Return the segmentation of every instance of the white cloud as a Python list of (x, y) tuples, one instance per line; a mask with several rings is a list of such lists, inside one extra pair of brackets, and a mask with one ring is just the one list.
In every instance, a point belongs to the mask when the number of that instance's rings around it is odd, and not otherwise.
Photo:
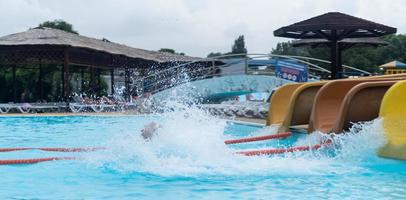
[(205, 56), (210, 52), (229, 52), (234, 39), (240, 34), (244, 34), (249, 52), (256, 53), (263, 53), (268, 52), (279, 42), (287, 39), (273, 37), (273, 31), (278, 28), (317, 15), (332, 11), (338, 11), (392, 26), (397, 27), (399, 33), (406, 33), (405, 15), (406, 5), (403, 0), (343, 0), (339, 1), (329, 0), (299, 0), (291, 1), (269, 0), (155, 0), (72, 0), (68, 1), (42, 0), (0, 0), (0, 12), (2, 16), (0, 20), (0, 35), (9, 34), (25, 30), (47, 20), (58, 19), (63, 19), (73, 24), (75, 29), (83, 35), (100, 38), (104, 37), (116, 42), (127, 44), (134, 47), (156, 50), (162, 47), (172, 48), (189, 55), (200, 56)]

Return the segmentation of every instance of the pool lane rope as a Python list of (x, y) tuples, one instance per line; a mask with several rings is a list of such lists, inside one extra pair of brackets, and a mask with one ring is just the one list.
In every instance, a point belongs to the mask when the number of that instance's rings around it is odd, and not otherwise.
[[(64, 152), (88, 152), (102, 150), (108, 149), (105, 147), (90, 147), (70, 148), (43, 148), (25, 147), (21, 147), (19, 148), (0, 148), (0, 152), (22, 151), (27, 150), (39, 150), (43, 151)], [(283, 133), (279, 133), (270, 135), (251, 137), (237, 139), (227, 140), (223, 143), (227, 144), (231, 144), (244, 143), (259, 141), (274, 139), (282, 139), (290, 136), (293, 134), (290, 132), (281, 132)]]
[[(314, 150), (318, 150), (318, 149), (331, 143), (327, 143), (318, 144), (311, 146), (300, 146), (287, 148), (267, 149), (260, 150), (244, 151), (236, 152), (236, 154), (241, 154), (245, 156), (254, 156), (267, 155), (280, 154), (294, 152)], [(48, 157), (44, 158), (24, 159), (22, 159), (0, 160), (0, 165), (7, 165), (28, 164), (34, 164), (42, 162), (62, 160), (71, 160), (80, 159), (77, 157)], [(70, 151), (71, 150), (68, 148), (38, 148), (41, 149), (51, 149), (53, 150), (62, 149), (64, 150), (59, 152), (78, 152), (79, 152), (78, 149), (83, 149), (81, 148), (74, 148), (73, 147), (74, 151)], [(15, 149), (26, 150), (31, 149), (35, 149), (33, 148), (13, 148)], [(95, 152), (96, 148), (93, 148)], [(97, 150), (100, 150), (100, 148), (97, 148)], [(69, 151), (65, 150), (68, 149)]]
[(237, 154), (241, 154), (247, 156), (254, 156), (269, 155), (280, 154), (298, 152), (314, 150), (317, 150), (323, 147), (328, 146), (332, 144), (332, 142), (331, 140), (327, 140), (319, 144), (307, 146), (299, 146), (287, 148), (266, 149), (257, 150), (243, 151), (236, 152)]
[(0, 148), (0, 152), (8, 152), (15, 151), (34, 150), (49, 151), (56, 152), (88, 152), (101, 150), (105, 150), (107, 148), (103, 147), (90, 147), (72, 148), (33, 148), (30, 147), (26, 148)]
[[(329, 141), (328, 141), (323, 143), (314, 145), (312, 146), (299, 146), (287, 148), (268, 149), (258, 150), (244, 151), (236, 152), (236, 154), (240, 154), (246, 156), (253, 156), (270, 155), (287, 153), (304, 151), (317, 150), (324, 146), (330, 145), (333, 142)], [(42, 162), (62, 160), (73, 160), (80, 159), (77, 157), (48, 157), (44, 158), (24, 159), (22, 159), (0, 160), (0, 165), (7, 165), (28, 164), (34, 164)], [(66, 149), (70, 150), (70, 148), (40, 148), (43, 149), (50, 149), (54, 150), (59, 149), (63, 149), (65, 150), (60, 152), (79, 152), (78, 149), (89, 149), (87, 148), (73, 148), (71, 149), (76, 151), (65, 151)], [(16, 149), (24, 149), (22, 150), (35, 149), (33, 148), (13, 148)], [(96, 150), (96, 147), (91, 149)], [(97, 148), (98, 151), (101, 148)]]
[(283, 133), (279, 133), (270, 135), (259, 136), (253, 137), (242, 138), (238, 139), (227, 140), (223, 143), (227, 144), (231, 144), (244, 143), (260, 141), (274, 139), (283, 139), (288, 137), (292, 135), (292, 133), (290, 132), (281, 132)]
[[(310, 146), (299, 146), (287, 148), (263, 149), (259, 150), (241, 151), (235, 153), (240, 154), (246, 156), (254, 156), (269, 155), (296, 152), (304, 151), (317, 150), (322, 147), (327, 146), (332, 144), (332, 140), (328, 140), (318, 144)], [(105, 147), (90, 147), (68, 148), (27, 148), (23, 147), (21, 148), (0, 148), (0, 152), (22, 151), (25, 150), (39, 150), (43, 151), (64, 152), (88, 152), (108, 149)], [(71, 160), (80, 159), (77, 157), (48, 157), (44, 158), (20, 159), (0, 160), (0, 165), (6, 165), (29, 164), (33, 164), (43, 162), (61, 160)], [(261, 136), (245, 138), (230, 140), (226, 140), (224, 144), (234, 144), (239, 143), (259, 141), (271, 139), (285, 138), (290, 136), (293, 133), (289, 132), (280, 133), (271, 135)]]
[(0, 165), (9, 165), (26, 164), (34, 164), (42, 162), (52, 161), (61, 160), (72, 160), (79, 159), (76, 157), (46, 157), (48, 158), (43, 158), (25, 159), (16, 159), (4, 160), (0, 160)]

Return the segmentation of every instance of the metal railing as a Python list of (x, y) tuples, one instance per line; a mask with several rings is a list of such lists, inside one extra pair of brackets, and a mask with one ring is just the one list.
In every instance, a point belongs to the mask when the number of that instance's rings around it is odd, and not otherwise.
[[(210, 78), (219, 76), (240, 75), (244, 74), (249, 75), (268, 75), (275, 76), (275, 70), (272, 66), (267, 66), (263, 69), (250, 68), (248, 64), (248, 60), (263, 59), (261, 60), (276, 58), (290, 59), (303, 64), (308, 65), (309, 77), (319, 79), (332, 73), (328, 70), (315, 63), (330, 64), (330, 61), (309, 57), (288, 55), (268, 54), (231, 54), (229, 55), (224, 55), (196, 60), (194, 61), (180, 64), (161, 70), (140, 78), (134, 79), (133, 82), (132, 87), (136, 87), (138, 92), (142, 94), (143, 92), (155, 93), (175, 86), (186, 82)], [(352, 70), (360, 74), (370, 75), (371, 73), (347, 65), (343, 65), (344, 69)], [(221, 70), (227, 68), (228, 66), (239, 65), (243, 64), (243, 68), (232, 72), (225, 72)], [(234, 60), (222, 65), (216, 65), (216, 62), (220, 62), (223, 60), (228, 60), (232, 59)], [(211, 63), (211, 66), (203, 65), (204, 67), (199, 67), (199, 63)]]

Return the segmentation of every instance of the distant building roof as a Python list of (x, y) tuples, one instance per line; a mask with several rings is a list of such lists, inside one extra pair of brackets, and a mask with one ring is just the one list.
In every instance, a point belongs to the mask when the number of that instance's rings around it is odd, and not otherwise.
[(179, 61), (187, 62), (196, 60), (200, 58), (162, 52), (145, 50), (131, 47), (121, 44), (115, 43), (103, 38), (102, 40), (71, 33), (56, 29), (48, 28), (44, 28), (35, 28), (22, 32), (0, 37), (0, 46), (44, 45), (67, 46), (81, 48), (85, 48), (117, 55), (121, 55), (132, 58), (136, 58), (153, 61), (161, 63)]
[(406, 64), (399, 61), (393, 61), (389, 62), (385, 64), (378, 66), (381, 68), (406, 68)]

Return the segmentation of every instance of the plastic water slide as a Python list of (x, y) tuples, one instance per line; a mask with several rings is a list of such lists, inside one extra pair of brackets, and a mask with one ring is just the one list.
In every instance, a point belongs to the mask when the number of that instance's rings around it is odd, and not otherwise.
[(338, 118), (332, 128), (332, 132), (336, 133), (340, 133), (347, 130), (352, 126), (352, 122), (369, 121), (378, 117), (380, 107), (383, 97), (389, 88), (398, 81), (379, 81), (377, 82), (371, 82), (361, 83), (354, 87), (347, 93), (345, 97), (338, 113)]
[(287, 84), (282, 86), (275, 91), (270, 100), (270, 103), (268, 115), (266, 123), (267, 126), (274, 124), (278, 124), (278, 125), (282, 124), (289, 107), (289, 103), (292, 97), (295, 90), (300, 86), (304, 84), (305, 83), (294, 83), (290, 84)]
[[(267, 121), (267, 125), (275, 124), (280, 125), (279, 133), (287, 131), (290, 127), (295, 126), (299, 128), (307, 129), (307, 125), (311, 119), (315, 99), (321, 87), (328, 83), (335, 82), (337, 81), (322, 81), (318, 82), (289, 84), (283, 86), (276, 90), (271, 99), (270, 104)], [(334, 126), (338, 117), (338, 111), (340, 111), (342, 102), (344, 101), (344, 98), (351, 88), (363, 82), (380, 81), (401, 80), (406, 78), (406, 74), (398, 74), (394, 75), (388, 75), (368, 77), (354, 79), (336, 80), (339, 82), (332, 85), (338, 87), (329, 87), (326, 97), (322, 99), (321, 109), (317, 109), (321, 106), (317, 105), (316, 111), (324, 110), (326, 105), (328, 113), (325, 113), (324, 117), (330, 118), (330, 120), (326, 120), (331, 124), (326, 124), (322, 122), (327, 128), (322, 130), (329, 132), (335, 127), (334, 131), (345, 129), (347, 125)], [(309, 132), (316, 130), (312, 123)], [(316, 122), (317, 130), (320, 130), (320, 125)], [(375, 100), (376, 101), (380, 102), (379, 94)], [(350, 115), (348, 120), (355, 120), (356, 118), (352, 119)], [(331, 105), (335, 106), (330, 109)], [(344, 80), (344, 84), (340, 82)], [(373, 90), (370, 87), (369, 90)], [(317, 118), (320, 115), (316, 115)]]
[[(313, 107), (310, 118), (308, 132), (319, 131), (326, 133), (332, 132), (335, 125), (342, 117), (340, 111), (346, 97), (352, 88), (362, 83), (389, 81), (397, 81), (405, 79), (405, 77), (391, 77), (389, 78), (381, 77), (379, 78), (347, 79), (328, 82), (319, 90), (313, 103)], [(347, 111), (352, 113), (353, 120), (358, 119), (365, 121), (371, 120), (377, 117), (378, 115), (377, 109), (373, 109), (375, 104), (379, 106), (384, 87), (377, 87), (375, 88), (370, 88), (368, 94), (361, 100), (357, 99), (359, 104), (351, 106), (358, 106), (357, 110), (361, 112), (355, 114), (356, 111)], [(336, 131), (341, 132), (340, 126), (338, 125)], [(360, 93), (356, 98), (363, 97)], [(353, 98), (347, 97), (351, 100)], [(357, 120), (352, 122), (358, 122)]]
[(313, 104), (315, 97), (319, 90), (323, 85), (327, 83), (327, 81), (322, 81), (318, 82), (314, 82), (306, 83), (301, 85), (293, 92), (289, 102), (288, 107), (284, 116), (284, 118), (278, 132), (283, 132), (288, 131), (291, 126), (303, 125), (307, 125), (309, 123), (310, 115), (312, 110)]
[[(299, 126), (302, 128), (307, 129), (307, 125), (309, 124), (311, 114), (313, 107), (313, 103), (315, 99), (316, 95), (322, 86), (331, 81), (322, 81), (318, 82), (314, 82), (295, 84), (291, 84), (285, 85), (275, 91), (275, 92), (271, 99), (269, 113), (267, 120), (267, 125), (276, 124), (280, 125), (278, 132), (284, 132), (288, 131), (290, 127), (295, 126)], [(367, 81), (371, 79), (375, 79), (392, 78), (385, 76), (378, 76), (373, 78), (369, 77), (354, 79), (346, 79), (351, 80)], [(393, 78), (400, 78), (399, 75)]]
[(379, 150), (378, 155), (385, 157), (397, 159), (406, 160), (406, 103), (406, 81), (399, 81), (390, 88), (386, 93), (382, 101), (380, 109), (379, 116), (383, 118), (383, 126), (387, 141), (387, 144)]

